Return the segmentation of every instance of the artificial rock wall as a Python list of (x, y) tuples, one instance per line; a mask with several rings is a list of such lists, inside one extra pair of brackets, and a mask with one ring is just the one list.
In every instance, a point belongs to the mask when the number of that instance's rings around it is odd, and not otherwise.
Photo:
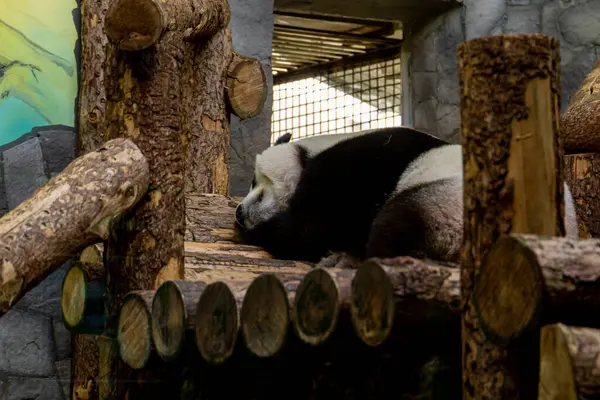
[(596, 60), (600, 59), (600, 0), (464, 0), (463, 6), (452, 10), (430, 21), (422, 29), (413, 33), (410, 40), (411, 56), (409, 63), (413, 119), (415, 127), (432, 133), (456, 143), (459, 141), (460, 114), (459, 107), (458, 68), (456, 48), (461, 41), (486, 36), (515, 33), (542, 33), (557, 38), (560, 43), (562, 93), (562, 110), (566, 107), (571, 96), (591, 69)]
[(243, 196), (247, 193), (253, 177), (255, 156), (269, 146), (271, 131), (272, 87), (271, 56), (272, 52), (273, 18), (273, 0), (229, 0), (231, 11), (231, 22), (233, 49), (240, 54), (258, 59), (263, 65), (268, 84), (268, 93), (263, 110), (260, 114), (252, 118), (242, 121), (234, 115), (231, 116), (230, 169), (230, 176), (229, 193), (233, 196)]
[[(16, 304), (13, 309), (0, 318), (0, 400), (56, 400), (69, 399), (70, 363), (71, 350), (70, 335), (62, 322), (60, 314), (60, 298), (61, 282), (69, 265), (65, 265), (50, 275)], [(72, 127), (60, 126), (47, 126), (40, 128), (36, 128), (31, 132), (12, 142), (0, 147), (0, 215), (14, 208), (50, 179), (65, 168), (75, 158), (75, 133)]]

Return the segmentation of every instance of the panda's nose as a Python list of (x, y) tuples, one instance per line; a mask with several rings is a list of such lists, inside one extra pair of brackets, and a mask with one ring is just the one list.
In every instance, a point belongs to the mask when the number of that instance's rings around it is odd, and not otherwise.
[(236, 210), (235, 215), (236, 221), (240, 226), (244, 226), (244, 222), (243, 207), (241, 203), (236, 207)]

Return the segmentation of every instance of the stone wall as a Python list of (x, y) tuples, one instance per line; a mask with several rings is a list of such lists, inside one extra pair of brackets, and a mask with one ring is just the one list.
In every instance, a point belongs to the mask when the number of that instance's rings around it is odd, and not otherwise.
[[(69, 265), (64, 265), (49, 276), (17, 303), (13, 309), (0, 318), (0, 400), (56, 400), (69, 399), (70, 361), (71, 351), (70, 334), (65, 328), (60, 316), (60, 291), (62, 280)], [(75, 158), (75, 133), (72, 128), (63, 126), (48, 126), (41, 128), (37, 128), (15, 141), (0, 147), (0, 214), (4, 214), (18, 205), (52, 177), (63, 170)]]
[(246, 194), (250, 186), (253, 176), (255, 155), (269, 146), (271, 131), (272, 83), (271, 63), (273, 24), (273, 0), (230, 0), (231, 14), (231, 24), (234, 50), (240, 54), (258, 59), (263, 65), (270, 89), (262, 112), (255, 117), (242, 121), (234, 115), (231, 116), (230, 173), (230, 181), (229, 190), (231, 196), (242, 196)]
[(458, 75), (456, 53), (456, 47), (462, 40), (508, 33), (541, 33), (555, 37), (560, 41), (562, 93), (562, 109), (566, 107), (571, 96), (578, 87), (596, 60), (600, 59), (600, 0), (464, 0), (464, 5), (434, 19), (413, 35), (410, 41), (412, 55), (410, 66), (414, 126), (455, 142), (459, 140), (460, 117), (459, 112)]

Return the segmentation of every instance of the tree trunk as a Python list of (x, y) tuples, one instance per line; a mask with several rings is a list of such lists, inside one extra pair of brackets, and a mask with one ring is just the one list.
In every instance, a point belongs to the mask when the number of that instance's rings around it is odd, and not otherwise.
[(101, 263), (93, 263), (75, 262), (67, 272), (63, 281), (61, 293), (61, 311), (63, 322), (70, 331), (75, 333), (90, 334), (104, 334), (106, 324), (104, 299), (105, 293), (105, 276), (104, 265)]
[(571, 190), (575, 205), (579, 226), (579, 232), (582, 239), (591, 237), (600, 238), (600, 207), (597, 206), (600, 204), (600, 153), (588, 153), (586, 154), (577, 154), (565, 156), (565, 179)]
[[(227, 181), (227, 158), (218, 164), (214, 155), (227, 147), (228, 129), (222, 129), (217, 152), (208, 145), (190, 156), (221, 172), (217, 179), (205, 170), (200, 171), (186, 154), (187, 148), (216, 137), (196, 124), (207, 112), (202, 109), (224, 109), (223, 86), (217, 66), (210, 63), (220, 60), (210, 44), (221, 43), (220, 62), (231, 55), (230, 31), (225, 27), (230, 18), (227, 1), (176, 0), (167, 2), (151, 0), (112, 0), (106, 18), (107, 37), (116, 46), (111, 46), (106, 65), (107, 123), (109, 137), (126, 136), (135, 141), (149, 161), (151, 181), (148, 194), (122, 224), (116, 228), (107, 245), (109, 332), (117, 333), (117, 313), (126, 294), (132, 291), (155, 290), (163, 281), (184, 278), (185, 189), (186, 174), (196, 173), (210, 181)], [(178, 375), (177, 369), (151, 359), (144, 371), (132, 371), (125, 367), (119, 369), (120, 397), (127, 395), (129, 399), (171, 398), (177, 396), (179, 386), (173, 377)], [(211, 79), (222, 84), (210, 86)], [(206, 38), (216, 32), (216, 37)]]
[(107, 237), (109, 224), (116, 218), (136, 204), (146, 191), (148, 183), (148, 165), (141, 152), (131, 141), (119, 139), (105, 144), (101, 149), (76, 159), (59, 174), (0, 220), (0, 257), (4, 260), (0, 272), (0, 315), (4, 314), (29, 290), (35, 286), (51, 272), (62, 265), (74, 255), (88, 245)]
[[(484, 333), (473, 303), (474, 284), (480, 278), (482, 261), (495, 241), (503, 234), (514, 232), (559, 236), (564, 235), (563, 162), (558, 132), (560, 92), (558, 41), (543, 35), (505, 35), (471, 40), (461, 43), (458, 48), (461, 101), (461, 122), (464, 168), (464, 242), (461, 258), (461, 287), (463, 299), (463, 377), (464, 399), (537, 399), (539, 367), (539, 329), (506, 346), (494, 343)], [(497, 304), (498, 310), (515, 304), (511, 299), (498, 298), (511, 304)], [(536, 301), (535, 297), (527, 297), (526, 301)]]
[(152, 341), (151, 328), (151, 314), (152, 302), (155, 291), (151, 290), (140, 290), (130, 292), (126, 295), (119, 313), (116, 338), (119, 344), (119, 351), (121, 359), (130, 367), (134, 369), (141, 369), (146, 367), (154, 348)]
[(561, 117), (560, 122), (561, 133), (564, 139), (566, 154), (586, 153), (591, 152), (600, 153), (600, 59), (595, 65), (590, 73), (585, 78), (577, 92), (575, 92), (570, 100), (569, 105)]
[(109, 44), (104, 31), (104, 25), (105, 17), (108, 6), (108, 0), (81, 0), (81, 35), (82, 41), (79, 100), (78, 109), (78, 145), (77, 154), (81, 156), (102, 146), (107, 141), (105, 120), (106, 106), (105, 76), (104, 65), (106, 61), (106, 49)]
[(600, 330), (580, 327), (571, 327), (560, 324), (546, 326), (542, 329), (541, 350), (540, 400), (571, 400), (584, 399), (588, 400), (600, 398), (600, 371), (597, 366), (600, 358)]

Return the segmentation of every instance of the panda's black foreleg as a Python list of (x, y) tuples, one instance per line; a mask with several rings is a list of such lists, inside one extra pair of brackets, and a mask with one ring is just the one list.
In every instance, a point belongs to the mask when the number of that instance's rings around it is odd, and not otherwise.
[(400, 256), (409, 256), (417, 258), (425, 258), (442, 261), (457, 261), (462, 240), (462, 178), (456, 178), (430, 182), (421, 184), (391, 196), (380, 210), (372, 223), (369, 237), (366, 247), (366, 257), (390, 258)]

